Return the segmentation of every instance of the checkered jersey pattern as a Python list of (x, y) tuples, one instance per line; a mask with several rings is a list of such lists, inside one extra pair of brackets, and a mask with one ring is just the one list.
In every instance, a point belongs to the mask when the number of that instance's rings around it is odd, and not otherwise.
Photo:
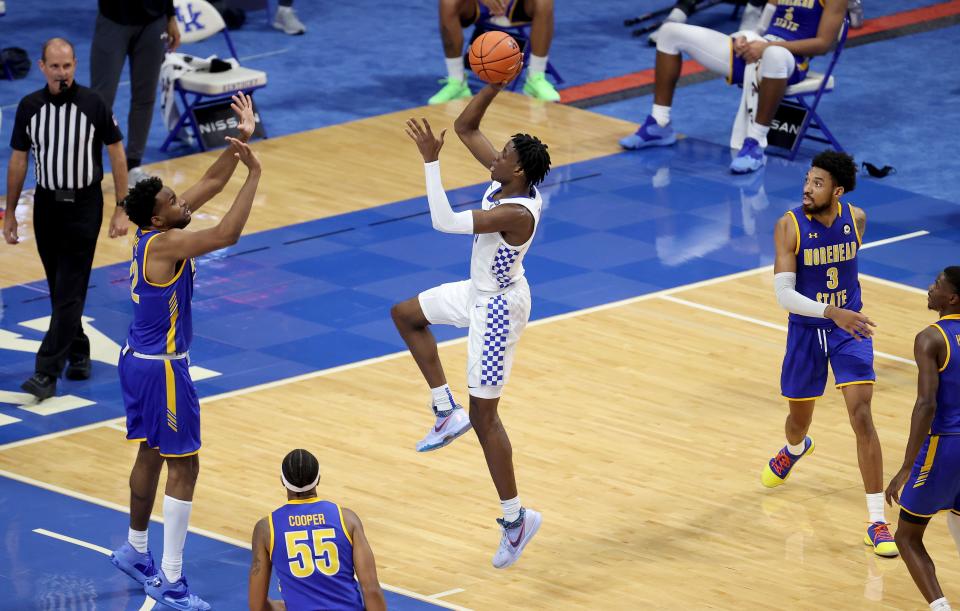
[(489, 301), (487, 305), (487, 313), (486, 328), (484, 334), (484, 344), (481, 362), (480, 382), (481, 386), (499, 386), (504, 384), (504, 362), (510, 323), (507, 303), (504, 295), (498, 295)]
[(500, 289), (508, 288), (512, 282), (509, 274), (518, 256), (520, 251), (508, 248), (501, 243), (494, 257), (491, 270), (496, 278)]

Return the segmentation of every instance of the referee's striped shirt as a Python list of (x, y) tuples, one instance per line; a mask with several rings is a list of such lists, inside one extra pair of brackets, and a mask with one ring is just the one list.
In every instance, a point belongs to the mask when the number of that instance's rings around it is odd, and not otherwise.
[(19, 151), (32, 151), (35, 161), (35, 178), (38, 186), (49, 190), (80, 189), (100, 182), (103, 178), (102, 147), (122, 140), (122, 135), (110, 110), (97, 93), (74, 82), (67, 90), (54, 96), (47, 87), (26, 96), (19, 102), (10, 147)]

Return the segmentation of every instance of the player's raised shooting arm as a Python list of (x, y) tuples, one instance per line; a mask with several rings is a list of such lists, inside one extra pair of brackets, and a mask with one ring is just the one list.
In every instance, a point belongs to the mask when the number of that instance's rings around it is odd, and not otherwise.
[(151, 242), (150, 256), (162, 262), (178, 261), (200, 256), (234, 244), (238, 241), (248, 219), (261, 174), (259, 162), (247, 145), (236, 140), (232, 140), (231, 145), (236, 148), (241, 162), (248, 166), (249, 172), (246, 180), (237, 195), (232, 206), (216, 226), (196, 232), (172, 229), (165, 232)]
[(250, 611), (285, 611), (285, 604), (281, 601), (270, 601), (268, 595), (272, 570), (269, 529), (268, 518), (263, 518), (256, 523), (252, 537), (252, 557), (249, 575), (248, 597)]
[(490, 168), (497, 156), (497, 151), (483, 133), (479, 129), (481, 121), (487, 109), (502, 87), (501, 85), (488, 84), (475, 95), (456, 120), (454, 126), (457, 135), (478, 161), (486, 168)]
[(352, 540), (354, 568), (363, 596), (366, 611), (383, 611), (387, 609), (383, 592), (378, 580), (374, 555), (365, 535), (362, 524), (357, 514), (346, 508), (342, 508), (343, 515), (349, 533)]
[[(232, 176), (239, 161), (234, 147), (228, 146), (218, 157), (197, 183), (190, 187), (183, 193), (183, 197), (192, 213), (222, 191)], [(252, 135), (255, 125), (252, 102), (249, 96), (245, 94), (235, 94), (231, 106), (239, 120), (238, 127), (241, 142), (247, 142)]]

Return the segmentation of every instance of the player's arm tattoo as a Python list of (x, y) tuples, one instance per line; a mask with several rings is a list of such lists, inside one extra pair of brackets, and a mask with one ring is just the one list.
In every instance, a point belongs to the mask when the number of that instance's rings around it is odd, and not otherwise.
[(252, 561), (250, 572), (251, 575), (259, 575), (261, 567), (261, 562), (259, 556), (255, 554)]

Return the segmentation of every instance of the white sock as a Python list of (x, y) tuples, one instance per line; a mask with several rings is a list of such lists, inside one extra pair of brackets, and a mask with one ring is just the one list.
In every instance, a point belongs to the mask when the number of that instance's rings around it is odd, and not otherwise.
[(687, 21), (688, 15), (680, 9), (675, 7), (671, 11), (665, 20), (665, 22), (669, 22), (684, 23)]
[(790, 454), (796, 457), (802, 456), (805, 448), (805, 442), (801, 440), (801, 444), (793, 445), (787, 443), (787, 449)]
[(869, 516), (869, 520), (872, 522), (886, 522), (884, 507), (884, 492), (877, 492), (879, 493), (865, 494)]
[(434, 408), (438, 411), (445, 411), (455, 408), (455, 403), (452, 394), (448, 385), (445, 384), (440, 387), (435, 388), (431, 388), (432, 399)]
[(545, 73), (548, 59), (548, 56), (539, 56), (531, 54), (529, 59), (528, 70), (528, 75), (532, 73), (538, 73), (542, 74)]
[(511, 499), (505, 500), (501, 500), (500, 502), (504, 517), (504, 521), (508, 523), (514, 522), (519, 518), (521, 506), (520, 498), (518, 496)]
[(165, 495), (163, 503), (164, 531), (164, 546), (161, 567), (169, 582), (176, 582), (182, 576), (182, 558), (188, 527), (190, 514), (192, 509), (192, 502), (181, 500)]
[(930, 603), (929, 606), (932, 611), (951, 611), (951, 607), (946, 597), (942, 597)]
[(751, 120), (749, 123), (747, 130), (747, 137), (755, 139), (763, 149), (767, 147), (767, 134), (770, 128), (769, 126), (761, 125)]
[(953, 537), (959, 553), (960, 551), (960, 515), (950, 512), (947, 516), (947, 520), (948, 528)]
[(651, 115), (656, 121), (659, 126), (663, 127), (670, 123), (671, 107), (655, 104), (652, 107)]
[(148, 531), (139, 531), (129, 528), (128, 531), (128, 541), (132, 547), (140, 553), (146, 553), (148, 550)]
[(465, 78), (465, 69), (462, 57), (457, 57), (451, 58), (445, 58), (445, 61), (447, 69), (448, 79), (455, 81), (463, 81)]

